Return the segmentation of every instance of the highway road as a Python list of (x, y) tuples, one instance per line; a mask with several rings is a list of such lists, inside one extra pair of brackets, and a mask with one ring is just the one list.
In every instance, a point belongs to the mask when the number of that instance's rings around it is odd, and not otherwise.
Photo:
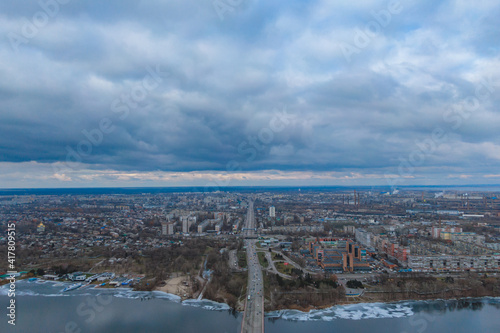
[[(263, 294), (264, 290), (263, 285), (263, 279), (261, 267), (257, 256), (255, 240), (246, 238), (245, 243), (247, 256), (248, 278), (247, 296), (246, 300), (241, 332), (264, 332), (264, 298)], [(255, 233), (255, 222), (253, 201), (250, 201), (246, 218), (245, 227), (251, 230), (245, 230), (245, 236), (253, 236)]]

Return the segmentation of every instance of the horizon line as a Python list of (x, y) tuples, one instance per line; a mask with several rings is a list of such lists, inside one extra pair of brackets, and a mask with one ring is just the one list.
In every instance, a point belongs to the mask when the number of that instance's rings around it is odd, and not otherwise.
[[(198, 188), (196, 187), (213, 189), (220, 188), (218, 189), (231, 188), (331, 188), (335, 187), (340, 188), (366, 188), (370, 187), (375, 188), (391, 188), (391, 185), (311, 185), (246, 185), (224, 186), (179, 185), (175, 186), (111, 186), (95, 187), (96, 186), (87, 187), (24, 187), (4, 188), (0, 187), (0, 191), (19, 190), (58, 190), (81, 189), (151, 189), (174, 188)], [(396, 190), (399, 188), (426, 187), (493, 187), (497, 186), (500, 187), (500, 184), (453, 184), (449, 185), (443, 184), (433, 184), (431, 185), (417, 184), (411, 185), (401, 185), (393, 188)]]

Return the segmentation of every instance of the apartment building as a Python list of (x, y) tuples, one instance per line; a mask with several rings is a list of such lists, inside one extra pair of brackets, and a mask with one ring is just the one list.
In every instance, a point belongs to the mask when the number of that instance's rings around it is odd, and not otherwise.
[(477, 256), (463, 255), (422, 255), (424, 256), (416, 255), (408, 255), (408, 267), (415, 271), (461, 271), (465, 270), (484, 271), (500, 270), (500, 255), (481, 255)]

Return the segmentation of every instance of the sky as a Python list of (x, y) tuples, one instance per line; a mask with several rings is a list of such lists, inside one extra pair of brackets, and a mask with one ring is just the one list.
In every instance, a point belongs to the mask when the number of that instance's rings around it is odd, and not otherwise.
[(500, 184), (500, 1), (419, 1), (233, 0), (111, 0), (103, 1), (59, 0), (23, 1), (0, 1), (0, 131), (0, 188), (149, 186), (328, 185), (439, 185)]

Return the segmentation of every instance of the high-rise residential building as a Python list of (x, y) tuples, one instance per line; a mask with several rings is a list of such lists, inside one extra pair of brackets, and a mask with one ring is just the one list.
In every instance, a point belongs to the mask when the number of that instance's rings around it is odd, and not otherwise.
[(192, 224), (196, 223), (196, 216), (183, 216), (181, 217), (182, 227), (182, 232), (185, 233), (189, 233), (189, 230)]
[(269, 209), (269, 215), (270, 217), (274, 217), (276, 216), (275, 213), (275, 207), (273, 206), (272, 205)]
[(175, 230), (175, 223), (171, 222), (163, 222), (162, 225), (162, 230), (161, 234), (164, 235), (173, 235)]
[(197, 226), (197, 232), (199, 233), (203, 233), (206, 229), (207, 227), (211, 225), (211, 220), (206, 220), (204, 221)]

